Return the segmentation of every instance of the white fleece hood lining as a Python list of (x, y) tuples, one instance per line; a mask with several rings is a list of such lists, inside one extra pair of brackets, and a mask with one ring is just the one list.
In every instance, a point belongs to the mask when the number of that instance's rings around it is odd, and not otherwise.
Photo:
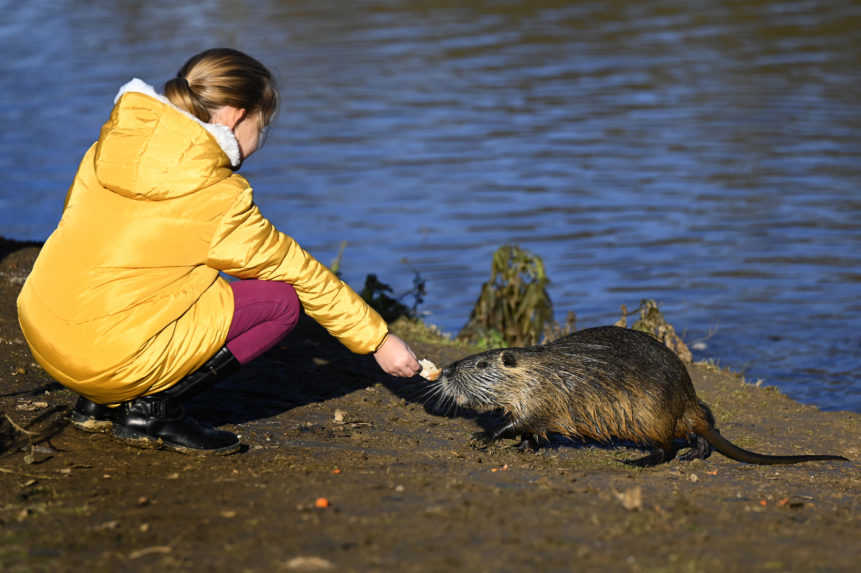
[(132, 92), (139, 93), (153, 98), (171, 107), (199, 124), (211, 134), (229, 159), (231, 166), (235, 168), (241, 164), (241, 157), (238, 142), (234, 134), (230, 128), (224, 125), (204, 122), (173, 104), (164, 96), (156, 92), (152, 86), (137, 78), (134, 78), (120, 88), (114, 100), (114, 105), (126, 93)]

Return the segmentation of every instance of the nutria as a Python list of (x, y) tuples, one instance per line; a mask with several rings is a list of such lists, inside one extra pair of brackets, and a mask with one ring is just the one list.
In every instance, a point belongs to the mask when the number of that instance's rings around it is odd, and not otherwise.
[(650, 455), (625, 462), (633, 465), (648, 466), (672, 460), (680, 448), (692, 448), (679, 459), (707, 458), (713, 448), (732, 459), (753, 464), (787, 464), (817, 460), (849, 460), (837, 455), (807, 455), (773, 456), (747, 451), (729, 442), (716, 430), (710, 409), (697, 398), (685, 365), (672, 351), (646, 333), (614, 326), (581, 330), (544, 345), (493, 350), (467, 357), (446, 367), (431, 391), (442, 402), (453, 402), (460, 406), (502, 408), (509, 423), (495, 432), (485, 434), (486, 439), (493, 440), (508, 432), (516, 432), (536, 440), (545, 440), (549, 432), (577, 439), (587, 438), (606, 443), (616, 440), (627, 441), (653, 449)]

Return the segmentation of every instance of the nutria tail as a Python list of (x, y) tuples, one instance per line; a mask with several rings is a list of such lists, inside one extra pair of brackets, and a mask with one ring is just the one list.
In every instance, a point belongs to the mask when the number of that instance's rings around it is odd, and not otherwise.
[(790, 464), (811, 461), (832, 460), (849, 461), (846, 457), (835, 455), (765, 455), (746, 450), (735, 445), (725, 438), (713, 427), (696, 430), (699, 435), (706, 439), (712, 447), (724, 455), (732, 459), (750, 464), (767, 465)]

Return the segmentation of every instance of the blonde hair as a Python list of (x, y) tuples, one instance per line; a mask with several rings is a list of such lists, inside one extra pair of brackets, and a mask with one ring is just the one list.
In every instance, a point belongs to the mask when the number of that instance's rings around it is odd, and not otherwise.
[(226, 105), (245, 110), (249, 116), (260, 111), (263, 125), (267, 126), (277, 110), (279, 97), (274, 78), (267, 68), (255, 59), (239, 51), (226, 48), (217, 48), (204, 51), (192, 57), (182, 66), (175, 77), (165, 83), (164, 94), (170, 102), (205, 122), (209, 122), (213, 111)]

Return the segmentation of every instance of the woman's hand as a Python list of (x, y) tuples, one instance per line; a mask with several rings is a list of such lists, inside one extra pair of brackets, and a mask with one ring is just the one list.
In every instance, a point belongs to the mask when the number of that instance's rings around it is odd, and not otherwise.
[(414, 353), (406, 343), (398, 337), (392, 334), (388, 334), (384, 341), (374, 354), (374, 357), (381, 368), (387, 373), (394, 376), (405, 377), (411, 377), (417, 374), (421, 368)]

